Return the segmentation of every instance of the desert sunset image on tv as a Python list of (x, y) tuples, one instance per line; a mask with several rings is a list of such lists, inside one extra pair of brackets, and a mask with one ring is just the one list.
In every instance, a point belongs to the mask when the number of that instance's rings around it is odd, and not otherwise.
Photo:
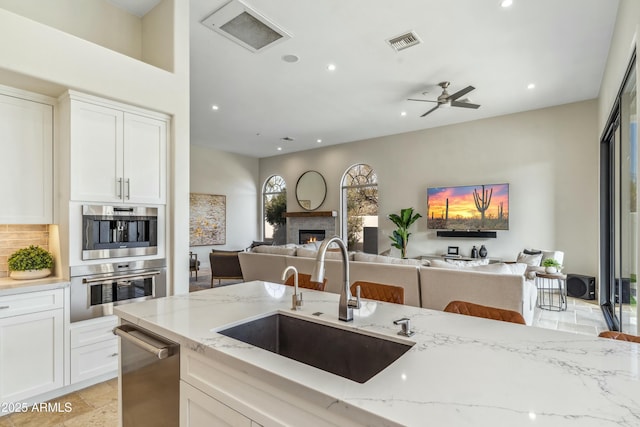
[(508, 230), (509, 214), (509, 184), (485, 184), (485, 185), (427, 188), (427, 225), (429, 229), (468, 230)]

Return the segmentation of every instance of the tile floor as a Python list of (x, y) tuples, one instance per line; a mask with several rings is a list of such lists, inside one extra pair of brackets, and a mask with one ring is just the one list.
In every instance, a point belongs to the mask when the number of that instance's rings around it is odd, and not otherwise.
[[(118, 426), (117, 417), (118, 408), (117, 399), (117, 379), (113, 379), (53, 400), (52, 402), (70, 403), (73, 407), (69, 413), (19, 413), (0, 417), (0, 427), (67, 427), (80, 426), (113, 427)], [(595, 301), (589, 301), (568, 297), (567, 311), (559, 312), (535, 309), (533, 326), (550, 329), (566, 331), (580, 334), (595, 335), (607, 329), (604, 319), (599, 306)], [(210, 288), (210, 277), (206, 271), (198, 273), (198, 281), (193, 276), (190, 280), (190, 292)], [(636, 330), (637, 320), (635, 316), (635, 308), (627, 305), (623, 307), (627, 314), (626, 331)], [(238, 281), (223, 281), (222, 285), (235, 283)]]
[[(51, 400), (50, 403), (59, 403), (60, 412), (30, 412), (16, 413), (0, 417), (0, 427), (114, 427), (118, 426), (117, 378)], [(69, 412), (64, 412), (64, 408), (69, 408)]]

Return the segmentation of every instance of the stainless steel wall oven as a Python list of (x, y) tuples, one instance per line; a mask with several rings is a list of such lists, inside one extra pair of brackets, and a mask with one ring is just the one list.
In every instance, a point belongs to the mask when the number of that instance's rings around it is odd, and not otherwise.
[(71, 267), (71, 287), (70, 292), (71, 300), (70, 321), (74, 322), (107, 315), (113, 314), (113, 307), (116, 305), (166, 296), (166, 264), (164, 258), (155, 260), (133, 261), (127, 262)]
[(158, 253), (158, 209), (153, 207), (111, 206), (95, 205), (82, 205), (82, 259), (87, 260), (147, 255), (154, 255)]

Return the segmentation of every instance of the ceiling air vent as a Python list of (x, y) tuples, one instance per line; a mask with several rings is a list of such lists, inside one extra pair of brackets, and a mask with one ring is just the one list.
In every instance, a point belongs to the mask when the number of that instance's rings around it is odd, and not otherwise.
[(202, 24), (240, 45), (253, 52), (259, 52), (291, 37), (287, 32), (262, 15), (245, 4), (237, 0), (232, 0), (203, 20)]
[(415, 45), (416, 45), (422, 42), (416, 33), (412, 31), (406, 33), (392, 38), (387, 40), (387, 43), (396, 51), (400, 51)]

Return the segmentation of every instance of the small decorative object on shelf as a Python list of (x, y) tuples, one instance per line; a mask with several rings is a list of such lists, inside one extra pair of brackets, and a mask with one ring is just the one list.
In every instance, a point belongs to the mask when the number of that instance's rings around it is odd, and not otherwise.
[(8, 265), (11, 278), (20, 280), (42, 278), (50, 275), (53, 264), (53, 257), (51, 253), (38, 246), (32, 245), (28, 247), (20, 249), (13, 253), (8, 259)]
[(471, 258), (478, 258), (478, 250), (475, 245), (472, 247), (471, 254)]
[(485, 258), (486, 257), (488, 252), (485, 246), (486, 245), (481, 245), (481, 248), (479, 250), (479, 255), (481, 258)]

